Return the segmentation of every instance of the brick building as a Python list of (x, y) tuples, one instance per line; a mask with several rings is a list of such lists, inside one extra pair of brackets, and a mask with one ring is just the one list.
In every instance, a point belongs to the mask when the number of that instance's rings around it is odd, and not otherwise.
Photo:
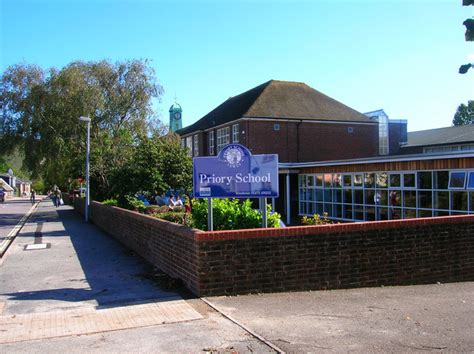
[(474, 126), (463, 128), (451, 127), (407, 134), (407, 120), (390, 120), (383, 109), (363, 114), (315, 90), (303, 83), (271, 80), (234, 97), (230, 98), (193, 124), (177, 131), (182, 139), (182, 145), (188, 148), (191, 156), (203, 156), (216, 155), (227, 144), (237, 142), (246, 146), (254, 154), (278, 154), (280, 197), (272, 201), (274, 208), (283, 215), (288, 224), (296, 216), (327, 212), (331, 218), (348, 221), (393, 219), (470, 213), (474, 213), (474, 158), (471, 151), (474, 146)]
[(203, 156), (216, 155), (227, 143), (238, 142), (246, 146), (253, 154), (272, 153), (278, 154), (280, 162), (299, 162), (375, 156), (378, 154), (378, 122), (315, 90), (303, 83), (272, 80), (227, 100), (195, 123), (176, 132), (182, 137), (182, 144), (188, 147), (192, 156)]

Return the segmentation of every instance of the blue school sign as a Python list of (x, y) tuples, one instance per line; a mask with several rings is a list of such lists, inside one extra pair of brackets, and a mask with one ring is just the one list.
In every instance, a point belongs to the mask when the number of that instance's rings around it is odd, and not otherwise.
[(278, 197), (278, 155), (274, 154), (252, 155), (248, 149), (244, 146), (239, 144), (229, 144), (221, 150), (217, 157), (195, 157), (193, 160), (193, 186), (194, 196), (198, 198), (257, 198)]

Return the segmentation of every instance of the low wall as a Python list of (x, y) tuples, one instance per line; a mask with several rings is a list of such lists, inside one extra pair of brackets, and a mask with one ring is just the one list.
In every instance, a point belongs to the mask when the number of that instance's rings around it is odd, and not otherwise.
[[(340, 288), (433, 283), (437, 282), (474, 281), (474, 215), (317, 226), (293, 227), (278, 229), (266, 229), (202, 232), (119, 208), (107, 206), (94, 202), (91, 206), (91, 221), (156, 266), (174, 277), (180, 278), (192, 292), (200, 296), (303, 290), (335, 289)], [(83, 201), (78, 199), (75, 207), (83, 212)]]

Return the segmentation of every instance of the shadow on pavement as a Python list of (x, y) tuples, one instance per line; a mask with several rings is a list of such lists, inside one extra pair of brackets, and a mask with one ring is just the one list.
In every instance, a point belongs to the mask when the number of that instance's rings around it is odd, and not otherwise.
[[(35, 291), (26, 291), (4, 294), (9, 296), (10, 300), (22, 301), (27, 300), (57, 300), (71, 302), (78, 302), (95, 300), (99, 307), (122, 306), (126, 304), (165, 301), (193, 297), (182, 284), (170, 278), (165, 274), (154, 268), (143, 259), (124, 247), (117, 241), (93, 225), (84, 222), (81, 215), (68, 206), (57, 208), (45, 206), (47, 208), (39, 208), (28, 222), (46, 225), (41, 234), (46, 242), (51, 242), (51, 248), (54, 252), (55, 257), (63, 257), (62, 261), (56, 264), (64, 264), (64, 268), (68, 268), (67, 262), (74, 262), (76, 257), (84, 274), (75, 278), (66, 279), (71, 276), (71, 272), (66, 271), (65, 279), (59, 283), (66, 286), (53, 289), (43, 289)], [(48, 237), (69, 237), (74, 248), (61, 246), (53, 240), (48, 241)], [(22, 233), (22, 236), (35, 236), (34, 232)], [(54, 222), (63, 224), (64, 229)], [(76, 271), (76, 275), (82, 274)]]

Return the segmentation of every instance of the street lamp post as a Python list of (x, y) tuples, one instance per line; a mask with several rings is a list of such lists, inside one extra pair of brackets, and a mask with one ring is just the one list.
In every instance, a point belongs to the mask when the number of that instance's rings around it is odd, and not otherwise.
[(85, 221), (88, 222), (88, 210), (90, 202), (90, 198), (89, 177), (89, 161), (90, 139), (90, 125), (91, 119), (88, 117), (82, 117), (82, 116), (78, 119), (81, 121), (87, 122), (87, 132), (86, 153), (86, 193), (85, 214)]

